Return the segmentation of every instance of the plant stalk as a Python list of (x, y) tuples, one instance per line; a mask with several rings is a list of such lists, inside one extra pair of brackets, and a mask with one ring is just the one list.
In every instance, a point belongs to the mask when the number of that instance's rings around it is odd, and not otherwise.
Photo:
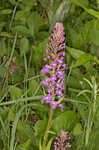
[(51, 105), (50, 107), (49, 120), (48, 121), (47, 128), (45, 132), (43, 144), (43, 150), (47, 150), (45, 149), (46, 147), (47, 141), (49, 132), (49, 128), (50, 129), (52, 124), (53, 112), (54, 112), (52, 108), (51, 109)]

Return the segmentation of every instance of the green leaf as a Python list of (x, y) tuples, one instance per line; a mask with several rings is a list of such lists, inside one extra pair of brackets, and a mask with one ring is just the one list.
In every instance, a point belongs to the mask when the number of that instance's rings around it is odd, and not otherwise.
[(4, 77), (4, 74), (6, 70), (3, 66), (0, 66), (0, 76), (3, 77)]
[(15, 117), (15, 106), (12, 106), (9, 111), (8, 116), (8, 121), (11, 122), (9, 121), (14, 121)]
[(16, 33), (17, 31), (18, 34), (22, 34), (24, 36), (29, 36), (30, 34), (30, 32), (28, 28), (24, 26), (20, 25), (18, 25), (12, 28), (12, 32)]
[(22, 94), (22, 90), (20, 88), (13, 86), (9, 86), (9, 92), (11, 96), (11, 99), (14, 100), (21, 98)]
[(20, 49), (21, 53), (20, 51), (22, 57), (23, 55), (24, 57), (24, 53), (26, 56), (26, 54), (29, 50), (29, 40), (25, 37), (21, 39), (20, 42)]
[(1, 14), (7, 15), (12, 13), (12, 10), (10, 9), (3, 9), (5, 10), (1, 10), (0, 13)]
[(0, 32), (1, 32), (3, 28), (6, 24), (5, 22), (1, 22), (0, 25)]
[(89, 61), (94, 60), (94, 56), (90, 55), (92, 54), (87, 53), (83, 55), (82, 55), (76, 62), (73, 67), (77, 67), (85, 64)]
[(32, 79), (33, 80), (29, 81), (29, 93), (28, 94), (29, 96), (33, 96), (33, 95), (35, 92), (38, 86), (38, 84), (36, 80)]
[(55, 1), (55, 3), (53, 3), (52, 10), (54, 14), (55, 14), (55, 13), (57, 9), (61, 3), (61, 1)]
[(78, 59), (80, 57), (84, 54), (86, 53), (82, 51), (74, 48), (68, 47), (67, 46), (67, 50), (71, 55), (74, 59)]
[(69, 77), (68, 82), (68, 87), (73, 88), (81, 89), (81, 86), (79, 78), (75, 77), (73, 75)]
[(27, 21), (28, 26), (30, 30), (32, 36), (34, 36), (34, 34), (38, 32), (40, 24), (40, 17), (38, 13), (36, 12), (32, 12), (32, 13), (29, 17)]
[(51, 138), (48, 143), (46, 149), (46, 150), (50, 150), (53, 139), (54, 138)]
[(39, 141), (39, 150), (42, 150), (41, 142), (41, 138)]
[(17, 10), (15, 17), (16, 20), (23, 19), (25, 16), (25, 12), (22, 10), (18, 11)]
[(48, 120), (45, 118), (42, 120), (38, 120), (35, 125), (34, 128), (35, 132), (35, 136), (38, 136), (39, 139), (42, 135), (44, 135), (46, 129), (47, 123)]
[(89, 33), (90, 39), (91, 41), (98, 46), (99, 46), (99, 20), (97, 19), (95, 19), (92, 27), (90, 31), (90, 35)]
[(23, 5), (25, 6), (24, 9), (28, 11), (31, 9), (32, 9), (33, 5), (36, 0), (21, 0)]
[(21, 119), (18, 124), (17, 130), (19, 134), (23, 141), (25, 141), (32, 138), (33, 136), (33, 129), (31, 128), (29, 123), (25, 121), (21, 121)]
[(33, 46), (34, 50), (32, 58), (32, 63), (37, 65), (37, 67), (43, 64), (41, 63), (44, 57), (46, 56), (45, 52), (46, 46), (46, 42), (47, 44), (48, 40), (45, 40), (42, 42), (37, 46)]
[(93, 148), (93, 150), (99, 150), (99, 127), (95, 129), (93, 129), (93, 130), (90, 137), (90, 149)]
[[(49, 34), (48, 32), (40, 31), (42, 32), (38, 32), (40, 33), (36, 35), (38, 41), (42, 42), (43, 41), (48, 38)], [(44, 28), (43, 30), (45, 30)], [(40, 29), (41, 29), (41, 28), (40, 27)]]
[(75, 28), (70, 28), (69, 26), (68, 31), (69, 29), (69, 34), (70, 38), (69, 36), (72, 46), (73, 47), (77, 49), (81, 49), (82, 48), (83, 50), (84, 41), (85, 43), (83, 36), (82, 35), (82, 31), (81, 33), (82, 29), (80, 26), (79, 28), (75, 30)]
[(94, 41), (92, 42), (98, 46), (99, 44), (99, 31), (97, 30), (93, 30), (93, 28), (90, 36), (91, 37), (91, 41)]
[(83, 75), (81, 71), (80, 72), (79, 68), (73, 68), (71, 72), (71, 76), (72, 76), (78, 80), (79, 80), (79, 81), (83, 79)]
[(3, 130), (5, 135), (7, 136), (7, 130), (3, 120), (1, 116), (0, 117), (0, 128), (1, 130), (1, 126)]
[(16, 21), (20, 21), (20, 25), (21, 24), (25, 25), (28, 17), (30, 13), (29, 11), (21, 10), (20, 10), (16, 12), (15, 19)]
[(34, 131), (36, 137), (37, 136), (38, 136), (41, 125), (42, 124), (42, 120), (38, 120), (35, 124), (33, 128), (35, 132)]
[(82, 127), (80, 123), (77, 123), (73, 130), (73, 135), (76, 136), (80, 135), (82, 132)]
[(60, 114), (57, 118), (53, 120), (52, 127), (54, 130), (55, 131), (58, 133), (61, 129), (66, 130), (71, 130), (74, 126), (77, 121), (77, 116), (75, 112), (73, 111), (65, 111), (64, 113)]
[(1, 58), (4, 54), (8, 53), (6, 51), (6, 44), (4, 39), (1, 39), (0, 42), (0, 56)]
[(29, 138), (26, 142), (17, 146), (17, 150), (19, 150), (23, 149), (28, 150), (30, 149), (30, 144), (31, 140)]
[(5, 111), (6, 110), (1, 107), (0, 110), (0, 115), (4, 121), (7, 117), (8, 113), (9, 112)]

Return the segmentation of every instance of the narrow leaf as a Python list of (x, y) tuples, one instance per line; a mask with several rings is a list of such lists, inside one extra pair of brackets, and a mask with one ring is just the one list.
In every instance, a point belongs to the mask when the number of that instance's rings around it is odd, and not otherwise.
[(91, 15), (92, 15), (97, 18), (99, 19), (99, 12), (94, 10), (95, 9), (90, 9), (85, 6), (82, 1), (76, 0), (69, 0), (71, 1), (75, 4), (81, 7), (87, 12)]

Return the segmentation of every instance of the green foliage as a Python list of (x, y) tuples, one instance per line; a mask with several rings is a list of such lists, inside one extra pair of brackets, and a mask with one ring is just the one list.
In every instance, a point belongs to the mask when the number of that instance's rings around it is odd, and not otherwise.
[(26, 141), (29, 139), (32, 139), (33, 135), (33, 130), (29, 124), (28, 122), (23, 121), (19, 121), (18, 123), (17, 130), (17, 134), (19, 134), (21, 140), (25, 142)]
[(77, 123), (73, 130), (73, 135), (76, 136), (80, 135), (82, 132), (82, 127), (80, 123)]
[(77, 59), (83, 55), (85, 53), (83, 51), (69, 47), (67, 47), (67, 51), (69, 51), (70, 55), (75, 59)]
[(30, 32), (28, 28), (24, 26), (20, 25), (18, 25), (12, 28), (12, 32), (14, 33), (18, 32), (17, 33), (22, 35), (23, 36), (29, 36), (30, 34)]
[(0, 57), (6, 54), (6, 44), (4, 39), (0, 40)]
[(28, 26), (31, 34), (33, 36), (38, 32), (40, 24), (40, 17), (38, 13), (36, 12), (32, 12), (27, 21)]
[(46, 150), (50, 150), (53, 139), (54, 138), (51, 138), (48, 143), (47, 148), (46, 146)]
[(29, 82), (29, 89), (28, 87), (29, 90), (28, 95), (30, 96), (37, 95), (41, 93), (40, 86), (41, 88), (41, 84), (37, 81), (33, 79), (30, 81)]
[[(33, 47), (34, 51), (34, 55), (32, 57), (32, 63), (36, 65), (38, 67), (40, 67), (43, 62), (42, 62), (45, 55), (46, 57), (45, 51), (47, 40), (45, 40), (38, 45)], [(39, 52), (40, 55), (38, 55)]]
[[(42, 120), (38, 120), (34, 127), (35, 132), (35, 136), (38, 137), (39, 140), (40, 138), (41, 137), (43, 136), (46, 129), (47, 121), (49, 121), (45, 118)], [(40, 134), (41, 136), (39, 136)]]
[(0, 92), (0, 150), (43, 150), (42, 146), (43, 140), (47, 125), (49, 113), (49, 105), (40, 103), (43, 94), (44, 94), (41, 88), (41, 70), (46, 62), (42, 61), (46, 55), (45, 51), (48, 37), (56, 22), (63, 22), (66, 35), (66, 52), (65, 63), (67, 64), (66, 75), (65, 79), (66, 79), (63, 103), (64, 103), (64, 112), (61, 112), (60, 109), (56, 109), (53, 118), (52, 126), (48, 132), (48, 142), (46, 145), (46, 150), (52, 150), (55, 136), (61, 129), (69, 132), (71, 136), (71, 143), (72, 145), (71, 150), (99, 150), (99, 104), (99, 29), (99, 9), (98, 0), (60, 0), (58, 1), (48, 0), (0, 0)]
[(91, 54), (87, 54), (87, 53), (83, 55), (78, 59), (74, 65), (74, 67), (77, 67), (83, 65), (88, 62), (94, 60), (94, 58)]
[(99, 12), (92, 9), (86, 7), (86, 5), (88, 1), (87, 2), (84, 0), (85, 1), (79, 0), (81, 1), (77, 0), (71, 0), (73, 3), (81, 7), (90, 14), (94, 16), (99, 19)]
[(26, 54), (29, 50), (29, 40), (28, 39), (24, 37), (24, 39), (23, 37), (20, 41), (20, 52), (21, 56), (27, 55)]
[(53, 121), (53, 125), (52, 126), (55, 132), (57, 132), (57, 133), (62, 129), (66, 131), (67, 130), (71, 130), (75, 124), (76, 121), (77, 123), (78, 118), (77, 120), (77, 116), (75, 112), (73, 111), (67, 111), (65, 112), (60, 115), (55, 119)]
[(11, 96), (11, 100), (15, 100), (21, 98), (22, 94), (22, 90), (19, 88), (14, 86), (10, 86), (9, 89), (10, 94)]
[(94, 21), (93, 27), (90, 33), (90, 38), (93, 43), (99, 46), (99, 37), (98, 39), (99, 35), (99, 30), (98, 23), (99, 25), (99, 20), (98, 19)]
[(30, 139), (28, 140), (24, 143), (17, 146), (17, 150), (26, 149), (24, 150), (29, 150), (30, 148)]
[(15, 107), (13, 107), (15, 106), (11, 107), (8, 114), (8, 118), (7, 118), (9, 122), (12, 121), (14, 121), (15, 115)]

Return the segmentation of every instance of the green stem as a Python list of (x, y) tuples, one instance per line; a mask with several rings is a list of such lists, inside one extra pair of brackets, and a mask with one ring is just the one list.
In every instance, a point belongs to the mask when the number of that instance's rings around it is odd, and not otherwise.
[(48, 136), (49, 129), (51, 128), (53, 115), (53, 110), (50, 106), (50, 109), (49, 118), (46, 131), (44, 137), (43, 146), (43, 150), (47, 150), (45, 149), (46, 147)]

